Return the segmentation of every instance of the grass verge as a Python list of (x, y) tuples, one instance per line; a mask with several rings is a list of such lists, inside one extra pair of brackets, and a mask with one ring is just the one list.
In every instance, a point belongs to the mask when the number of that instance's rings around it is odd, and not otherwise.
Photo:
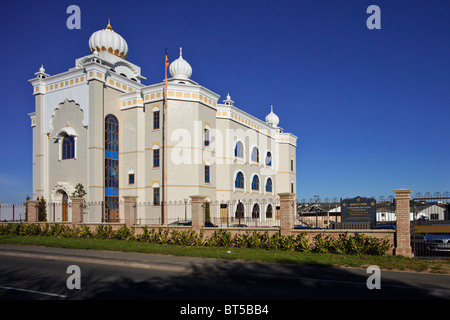
[(396, 270), (420, 272), (428, 272), (450, 274), (450, 260), (421, 260), (389, 255), (385, 256), (353, 255), (345, 255), (325, 253), (307, 253), (279, 250), (251, 249), (247, 248), (225, 247), (185, 246), (132, 241), (105, 239), (64, 238), (33, 236), (18, 236), (0, 235), (0, 244), (25, 245), (30, 245), (77, 249), (118, 251), (127, 252), (133, 252), (182, 256), (229, 259), (270, 263), (300, 264), (329, 267), (350, 267), (365, 268), (371, 265), (376, 265), (383, 270)]

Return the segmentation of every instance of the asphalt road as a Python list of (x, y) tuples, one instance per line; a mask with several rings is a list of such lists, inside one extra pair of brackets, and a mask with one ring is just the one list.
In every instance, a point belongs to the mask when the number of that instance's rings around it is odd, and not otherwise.
[[(363, 301), (388, 300), (392, 301), (409, 300), (450, 300), (450, 275), (380, 271), (380, 289), (368, 289), (366, 282), (371, 273), (364, 269), (342, 268), (331, 268), (258, 263), (215, 259), (180, 257), (146, 254), (64, 249), (23, 246), (0, 245), (0, 300), (18, 301), (31, 300), (144, 300), (163, 307), (168, 301), (176, 301), (175, 311), (190, 303), (190, 307), (209, 302), (251, 304), (284, 302), (289, 301), (294, 309), (296, 303), (308, 301)], [(80, 289), (68, 289), (67, 280), (74, 274), (66, 272), (70, 265), (78, 265), (80, 272)]]

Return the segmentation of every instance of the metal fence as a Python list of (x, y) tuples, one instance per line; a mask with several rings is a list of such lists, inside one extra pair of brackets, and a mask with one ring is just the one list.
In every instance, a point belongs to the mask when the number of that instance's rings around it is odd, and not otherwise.
[(411, 201), (411, 244), (415, 257), (450, 257), (450, 195), (447, 191), (443, 194), (436, 192), (432, 194), (428, 192), (424, 194), (418, 192)]
[(20, 222), (25, 221), (26, 205), (24, 204), (0, 204), (0, 221), (3, 222)]

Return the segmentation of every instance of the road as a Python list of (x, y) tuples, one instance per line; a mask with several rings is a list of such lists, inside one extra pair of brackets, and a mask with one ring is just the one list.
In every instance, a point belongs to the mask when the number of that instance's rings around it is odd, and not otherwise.
[[(368, 289), (366, 282), (369, 276), (365, 269), (347, 268), (332, 268), (261, 263), (215, 259), (211, 259), (145, 254), (19, 246), (0, 245), (0, 300), (131, 300), (176, 301), (183, 305), (190, 302), (209, 301), (229, 301), (252, 304), (267, 301), (330, 301), (357, 300), (361, 301), (386, 300), (422, 300), (426, 299), (439, 300), (450, 300), (450, 275), (381, 271), (380, 281), (381, 289)], [(68, 289), (66, 280), (73, 275), (66, 270), (71, 265), (77, 265), (80, 269), (80, 289)]]

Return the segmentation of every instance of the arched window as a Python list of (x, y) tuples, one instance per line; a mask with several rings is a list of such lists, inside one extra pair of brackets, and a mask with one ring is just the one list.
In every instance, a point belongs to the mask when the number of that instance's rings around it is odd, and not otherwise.
[(255, 175), (252, 180), (252, 182), (251, 186), (252, 190), (259, 190), (259, 179), (257, 175)]
[(244, 150), (242, 142), (238, 141), (236, 144), (235, 149), (235, 157), (243, 158), (244, 156)]
[(268, 178), (266, 182), (266, 189), (265, 187), (266, 192), (272, 192), (272, 179), (270, 178)]
[(204, 132), (204, 146), (209, 146), (210, 142), (210, 132), (209, 127), (205, 127)]
[(119, 150), (119, 126), (117, 118), (113, 115), (110, 114), (105, 117), (105, 155), (104, 153), (105, 161), (105, 218), (106, 222), (119, 222), (119, 212), (118, 208), (119, 204)]
[(75, 141), (73, 136), (66, 136), (63, 138), (62, 145), (62, 159), (73, 159), (75, 156)]
[(251, 158), (252, 161), (258, 163), (259, 163), (259, 151), (257, 147), (254, 147), (252, 151)]
[(106, 116), (105, 121), (105, 150), (113, 151), (118, 152), (118, 122), (117, 118), (113, 115), (112, 116), (111, 114)]
[(240, 189), (244, 188), (244, 177), (242, 172), (238, 172), (236, 176), (235, 183), (235, 188), (242, 188)]
[(265, 163), (267, 166), (271, 166), (272, 162), (272, 156), (270, 152), (267, 152), (266, 156)]
[(254, 204), (252, 212), (252, 218), (259, 218), (260, 214), (260, 208), (258, 204)]
[(273, 214), (273, 211), (272, 206), (270, 203), (267, 207), (266, 212), (266, 218), (272, 218)]

